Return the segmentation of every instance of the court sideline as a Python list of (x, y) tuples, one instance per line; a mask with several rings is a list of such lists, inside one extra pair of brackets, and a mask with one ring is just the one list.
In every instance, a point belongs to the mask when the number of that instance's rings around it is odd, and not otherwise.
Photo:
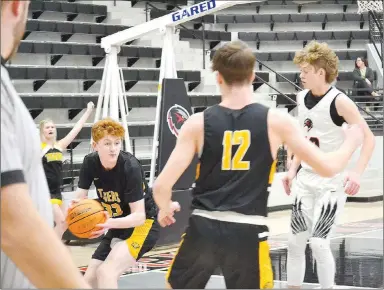
[[(348, 203), (341, 218), (341, 222), (332, 240), (332, 249), (336, 260), (338, 271), (336, 281), (338, 285), (345, 285), (346, 289), (354, 285), (361, 288), (370, 288), (377, 288), (382, 286), (383, 259), (383, 201), (369, 203)], [(135, 288), (149, 289), (162, 288), (164, 284), (165, 271), (168, 267), (176, 249), (172, 248), (158, 248), (148, 253), (140, 262), (148, 265), (147, 272), (125, 274), (119, 281), (119, 286), (126, 289)], [(285, 268), (287, 232), (289, 228), (289, 221), (290, 209), (285, 211), (271, 212), (268, 223), (271, 235), (270, 241), (272, 264), (274, 264), (275, 282), (275, 288), (285, 288), (286, 272)], [(81, 270), (85, 270), (91, 255), (98, 244), (89, 244), (84, 246), (68, 246), (75, 261)], [(314, 265), (308, 268), (305, 281), (310, 283), (304, 288), (318, 288)], [(224, 281), (220, 275), (214, 275), (210, 281), (206, 289), (225, 289)], [(374, 274), (382, 280), (369, 276)], [(311, 259), (310, 251), (308, 247), (309, 255), (309, 259)], [(363, 267), (369, 268), (368, 273)], [(375, 283), (382, 283), (375, 287)], [(307, 265), (312, 261), (307, 260)]]

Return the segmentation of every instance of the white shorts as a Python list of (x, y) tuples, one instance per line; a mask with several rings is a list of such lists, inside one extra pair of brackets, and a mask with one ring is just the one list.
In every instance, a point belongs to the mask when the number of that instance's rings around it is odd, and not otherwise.
[(343, 209), (346, 202), (347, 196), (344, 191), (343, 178), (341, 174), (332, 178), (324, 178), (313, 172), (303, 168), (298, 173), (297, 178), (293, 181), (292, 191), (294, 195), (294, 202), (292, 207), (291, 224), (291, 230), (294, 235), (303, 232), (308, 232), (309, 236), (319, 238), (328, 239), (337, 224)]

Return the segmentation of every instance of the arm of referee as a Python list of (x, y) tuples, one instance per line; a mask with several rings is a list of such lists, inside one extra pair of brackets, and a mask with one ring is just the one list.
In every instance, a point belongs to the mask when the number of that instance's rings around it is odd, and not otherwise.
[[(89, 287), (74, 264), (68, 251), (55, 234), (53, 230), (41, 216), (31, 198), (28, 186), (25, 182), (21, 161), (23, 157), (15, 140), (12, 112), (7, 105), (6, 97), (2, 93), (1, 110), (1, 188), (0, 194), (1, 198), (1, 249), (34, 286), (38, 288), (50, 288), (54, 289), (65, 288), (80, 289)], [(7, 271), (2, 266), (2, 271)]]

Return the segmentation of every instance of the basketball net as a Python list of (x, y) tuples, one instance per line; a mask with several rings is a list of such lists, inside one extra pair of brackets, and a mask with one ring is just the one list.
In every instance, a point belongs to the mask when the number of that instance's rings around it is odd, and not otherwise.
[(381, 13), (383, 12), (383, 0), (372, 0), (368, 1), (364, 0), (359, 0), (357, 1), (358, 5), (358, 11), (357, 13), (361, 14), (365, 12), (372, 11), (378, 12)]

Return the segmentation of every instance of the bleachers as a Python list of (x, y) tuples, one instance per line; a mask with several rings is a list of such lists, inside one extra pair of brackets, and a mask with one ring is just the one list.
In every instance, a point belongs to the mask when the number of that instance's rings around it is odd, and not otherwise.
[[(226, 42), (236, 39), (244, 40), (254, 51), (258, 59), (274, 70), (276, 74), (260, 64), (255, 68), (257, 74), (263, 81), (256, 79), (253, 88), (260, 101), (288, 108), (289, 112), (294, 106), (262, 82), (267, 82), (294, 100), (296, 88), (287, 82), (283, 77), (298, 85), (299, 73), (292, 61), (296, 51), (313, 39), (327, 42), (336, 52), (340, 60), (340, 70), (337, 86), (346, 89), (352, 87), (351, 73), (354, 67), (354, 59), (361, 56), (366, 57), (369, 32), (368, 18), (366, 14), (358, 14), (355, 0), (325, 0), (322, 4), (298, 5), (289, 0), (275, 0), (241, 5), (196, 19), (177, 28), (175, 47), (178, 76), (183, 78), (194, 109), (201, 110), (220, 101), (214, 78), (209, 70), (209, 61), (216, 49)], [(138, 18), (131, 22), (128, 14), (122, 21), (116, 21), (122, 13), (112, 6), (112, 1), (101, 1), (99, 6), (96, 1), (49, 1), (33, 0), (31, 4), (25, 35), (15, 58), (10, 61), (9, 71), (18, 91), (37, 123), (43, 118), (50, 117), (57, 122), (58, 138), (67, 134), (89, 101), (97, 102), (105, 60), (105, 52), (100, 46), (101, 38), (135, 25)], [(148, 168), (153, 133), (162, 41), (155, 35), (124, 44), (117, 58), (123, 72), (127, 101), (130, 111), (128, 118), (129, 133), (137, 153)], [(193, 2), (185, 0), (158, 0), (149, 2), (132, 0), (118, 2), (130, 5), (129, 13), (137, 12), (139, 16), (145, 8), (150, 19), (157, 18)], [(73, 144), (72, 158), (74, 158), (73, 168), (77, 171), (90, 137), (92, 116)], [(202, 65), (202, 55), (208, 53), (205, 69)], [(206, 43), (206, 51), (202, 52), (202, 38)], [(367, 120), (372, 123), (377, 122), (368, 115)], [(380, 111), (374, 113), (382, 118)]]

